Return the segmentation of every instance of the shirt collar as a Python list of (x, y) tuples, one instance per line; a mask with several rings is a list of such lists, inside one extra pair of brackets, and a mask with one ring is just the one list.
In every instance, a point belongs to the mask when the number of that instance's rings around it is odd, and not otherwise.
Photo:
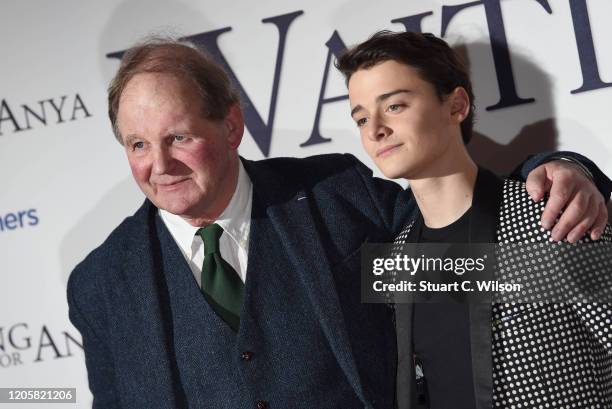
[[(230, 202), (215, 222), (222, 227), (235, 244), (248, 252), (248, 244), (252, 204), (252, 195), (253, 185), (241, 161), (239, 161), (239, 168), (237, 185)], [(160, 216), (181, 250), (188, 259), (191, 259), (200, 242), (198, 241), (194, 242), (194, 238), (196, 233), (199, 228), (191, 225), (181, 217), (159, 208)]]
[(233, 240), (240, 247), (248, 251), (248, 241), (250, 226), (252, 203), (252, 197), (253, 185), (241, 161), (239, 161), (239, 170), (237, 187), (228, 205), (216, 221)]

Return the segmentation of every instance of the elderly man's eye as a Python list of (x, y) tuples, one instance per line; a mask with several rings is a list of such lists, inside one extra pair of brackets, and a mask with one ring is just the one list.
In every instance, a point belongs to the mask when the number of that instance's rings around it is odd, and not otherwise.
[(134, 150), (138, 150), (143, 148), (144, 146), (144, 142), (140, 141), (139, 142), (135, 142), (133, 145)]
[(174, 135), (174, 140), (180, 142), (186, 139), (187, 138), (183, 135)]

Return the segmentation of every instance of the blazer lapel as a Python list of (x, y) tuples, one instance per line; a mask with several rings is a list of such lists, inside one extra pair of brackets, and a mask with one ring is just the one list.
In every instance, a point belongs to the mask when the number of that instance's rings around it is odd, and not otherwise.
[(174, 407), (186, 407), (186, 397), (181, 383), (175, 355), (173, 338), (174, 326), (169, 304), (168, 288), (163, 272), (163, 264), (161, 260), (161, 251), (157, 233), (155, 220), (158, 209), (147, 200), (134, 216), (134, 228), (123, 261), (126, 274), (126, 285), (128, 289), (133, 309), (132, 313), (139, 324), (139, 339), (150, 346), (149, 350), (158, 351), (157, 357), (148, 357), (148, 361), (157, 363), (150, 370), (156, 375), (149, 378), (149, 382), (157, 382), (156, 389), (159, 394), (164, 393), (164, 398)]
[(339, 364), (359, 398), (367, 408), (369, 404), (365, 396), (353, 356), (331, 269), (319, 236), (309, 205), (308, 193), (299, 186), (289, 186), (283, 183), (281, 176), (263, 169), (258, 163), (242, 160), (253, 183), (253, 201), (258, 200), (265, 208), (270, 223), (280, 238), (280, 243), (296, 269), (324, 333)]
[[(492, 407), (492, 316), (490, 303), (471, 303), (469, 307), (471, 348), (472, 353), (473, 379), (477, 409), (487, 409)], [(503, 183), (496, 175), (479, 167), (472, 204), (472, 212), (469, 219), (470, 233), (469, 241), (473, 243), (495, 243), (498, 218), (502, 199)]]
[(408, 409), (416, 407), (416, 378), (414, 362), (413, 339), (412, 341), (413, 334), (412, 330), (414, 309), (412, 303), (403, 303), (399, 304), (395, 304), (395, 316), (397, 343), (397, 351), (398, 355), (397, 364), (396, 387), (396, 400), (398, 409)]
[(483, 168), (479, 168), (474, 191), (471, 214), (469, 222), (470, 226), (470, 235), (469, 240), (473, 243), (493, 243), (497, 242), (496, 231), (497, 231), (499, 215), (503, 198), (503, 181), (491, 172)]
[(165, 303), (169, 294), (163, 274), (163, 266), (155, 219), (157, 210), (147, 199), (135, 216), (138, 230), (134, 231), (126, 250), (128, 254), (124, 259), (125, 270), (128, 275), (126, 284), (130, 291), (132, 303), (142, 324), (148, 324), (141, 329), (154, 331), (161, 335), (169, 334), (167, 331), (160, 332), (159, 322), (167, 322), (165, 316), (168, 312)]
[[(396, 395), (396, 401), (397, 409), (408, 409), (417, 407), (416, 375), (414, 361), (413, 338), (413, 325), (414, 303), (397, 303), (394, 305), (395, 315), (395, 321), (397, 344), (397, 354)], [(418, 241), (418, 233), (422, 230), (423, 219), (417, 208), (415, 217), (403, 229), (400, 236), (405, 235), (406, 239), (402, 240), (396, 240), (394, 244), (414, 243)]]

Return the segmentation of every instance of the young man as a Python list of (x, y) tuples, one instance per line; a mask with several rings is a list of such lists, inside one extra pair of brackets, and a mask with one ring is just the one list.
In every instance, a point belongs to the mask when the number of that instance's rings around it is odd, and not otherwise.
[[(408, 219), (396, 242), (460, 243), (465, 242), (503, 243), (527, 240), (546, 241), (552, 236), (537, 224), (544, 204), (531, 201), (522, 184), (508, 180), (504, 182), (474, 163), (464, 146), (471, 138), (474, 112), (474, 98), (468, 73), (452, 49), (442, 40), (430, 34), (379, 32), (365, 42), (347, 51), (336, 63), (348, 82), (351, 115), (359, 128), (363, 147), (386, 177), (407, 179), (418, 206), (418, 214)], [(398, 348), (398, 407), (411, 408), (418, 404), (414, 361), (421, 362), (425, 381), (420, 402), (433, 409), (460, 409), (496, 407), (534, 407), (544, 404), (554, 407), (602, 407), (612, 404), (612, 391), (606, 386), (612, 377), (611, 309), (604, 305), (593, 314), (589, 305), (513, 304), (477, 305), (457, 304), (416, 304), (396, 304)], [(607, 226), (601, 240), (612, 241), (612, 230)], [(592, 232), (582, 240), (599, 239), (599, 234)], [(571, 236), (572, 242), (583, 238)]]

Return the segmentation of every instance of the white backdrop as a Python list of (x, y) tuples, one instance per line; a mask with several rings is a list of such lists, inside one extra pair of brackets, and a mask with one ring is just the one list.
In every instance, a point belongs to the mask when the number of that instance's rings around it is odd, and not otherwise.
[[(70, 270), (122, 220), (140, 205), (143, 197), (132, 180), (121, 146), (114, 139), (106, 113), (106, 87), (119, 62), (106, 54), (121, 51), (151, 32), (189, 36), (232, 27), (218, 36), (218, 46), (262, 120), (263, 128), (256, 131), (252, 117), (240, 153), (249, 159), (264, 159), (265, 141), (269, 141), (269, 156), (303, 156), (331, 152), (349, 152), (372, 164), (361, 149), (346, 99), (332, 100), (347, 94), (343, 81), (333, 67), (325, 68), (330, 48), (361, 42), (378, 29), (403, 30), (404, 24), (391, 21), (424, 13), (421, 30), (440, 35), (445, 24), (444, 38), (468, 57), (474, 81), (478, 107), (477, 135), (471, 148), (479, 161), (503, 173), (531, 152), (547, 149), (574, 150), (591, 157), (608, 175), (612, 174), (612, 126), (610, 110), (612, 99), (612, 26), (612, 2), (608, 0), (488, 0), (481, 2), (446, 0), (257, 1), (159, 0), (53, 1), (5, 0), (1, 5), (2, 61), (0, 68), (0, 387), (76, 387), (78, 404), (70, 407), (86, 408), (91, 406), (79, 333), (69, 323), (64, 291)], [(321, 104), (318, 129), (327, 142), (303, 146), (313, 133), (323, 80), (328, 74), (322, 97), (333, 101)], [(284, 39), (282, 60), (274, 82), (280, 38)], [(460, 4), (478, 3), (459, 12), (444, 24)], [(300, 15), (261, 22), (266, 19), (300, 11)], [(513, 98), (536, 99), (532, 103), (511, 103)], [(501, 101), (505, 108), (485, 110)], [(269, 121), (271, 105), (275, 115), (272, 127)], [(270, 103), (275, 87), (277, 92), (274, 105)]]

